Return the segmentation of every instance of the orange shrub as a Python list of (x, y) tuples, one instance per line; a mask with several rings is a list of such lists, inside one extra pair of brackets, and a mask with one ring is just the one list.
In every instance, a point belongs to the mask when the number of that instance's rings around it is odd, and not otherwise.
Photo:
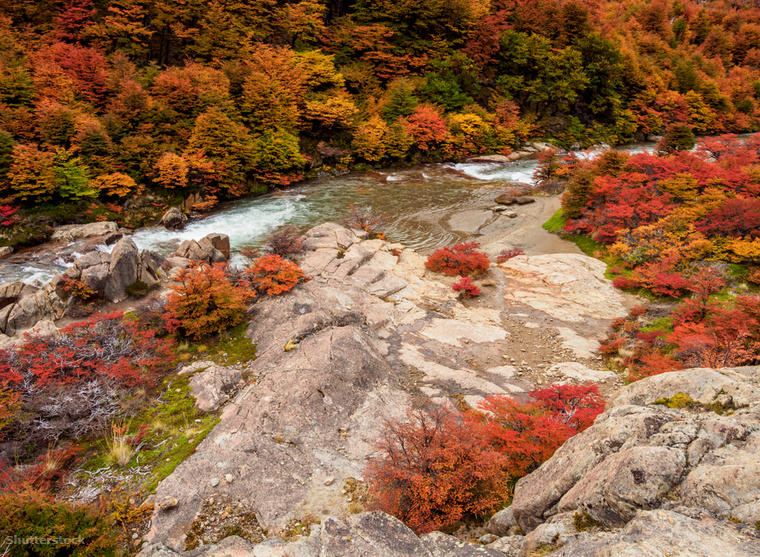
[(176, 278), (166, 306), (167, 316), (167, 329), (178, 330), (183, 335), (197, 339), (212, 333), (221, 333), (243, 321), (246, 309), (245, 301), (250, 294), (242, 287), (233, 282), (225, 263), (197, 263), (180, 271)]
[(278, 255), (272, 254), (258, 258), (247, 272), (248, 277), (254, 289), (258, 292), (264, 292), (269, 295), (278, 295), (292, 290), (298, 283), (304, 279), (304, 273), (295, 263), (285, 260)]

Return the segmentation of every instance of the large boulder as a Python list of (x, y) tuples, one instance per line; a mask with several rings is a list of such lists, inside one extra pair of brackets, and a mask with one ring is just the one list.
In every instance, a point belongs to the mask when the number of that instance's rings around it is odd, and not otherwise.
[(160, 221), (159, 224), (170, 230), (179, 230), (183, 229), (188, 219), (186, 215), (177, 207), (172, 207), (165, 212)]
[(221, 252), (228, 260), (231, 256), (231, 248), (229, 236), (221, 233), (212, 233), (204, 237), (199, 243), (202, 247), (205, 241), (207, 241), (216, 249)]
[(131, 238), (124, 238), (115, 245), (110, 258), (108, 276), (104, 290), (105, 297), (114, 302), (119, 302), (127, 297), (126, 288), (136, 282), (140, 275), (140, 259), (139, 252), (137, 247)]
[(30, 328), (40, 321), (60, 319), (64, 314), (68, 304), (57, 294), (57, 287), (62, 275), (57, 275), (51, 281), (41, 288), (20, 298), (17, 302), (8, 305), (0, 311), (0, 331), (7, 335), (12, 335), (16, 332)]
[(113, 222), (97, 222), (83, 225), (66, 225), (56, 228), (51, 237), (52, 241), (64, 241), (69, 242), (98, 237), (110, 238), (121, 234), (117, 223)]

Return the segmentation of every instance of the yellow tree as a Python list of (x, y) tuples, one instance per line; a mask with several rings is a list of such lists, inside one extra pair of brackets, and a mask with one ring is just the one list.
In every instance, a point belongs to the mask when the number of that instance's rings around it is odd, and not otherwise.
[(27, 145), (19, 144), (14, 147), (13, 156), (8, 176), (8, 180), (17, 198), (23, 201), (49, 201), (56, 190), (56, 177), (53, 153), (39, 150), (36, 145)]
[(243, 113), (254, 130), (261, 131), (281, 129), (292, 132), (296, 130), (301, 116), (300, 104), (306, 89), (306, 73), (291, 48), (261, 45), (253, 55), (250, 64), (250, 73), (243, 84), (242, 99), (241, 105)]

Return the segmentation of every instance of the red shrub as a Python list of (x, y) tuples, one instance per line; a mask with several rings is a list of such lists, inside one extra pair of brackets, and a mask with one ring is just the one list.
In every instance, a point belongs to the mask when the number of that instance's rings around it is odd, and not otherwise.
[(472, 279), (468, 277), (462, 277), (459, 281), (455, 282), (452, 287), (456, 291), (460, 291), (460, 296), (463, 298), (467, 298), (474, 297), (480, 295), (481, 289), (473, 283)]
[(478, 405), (480, 409), (486, 411), (476, 428), (486, 432), (492, 445), (505, 455), (507, 469), (512, 477), (520, 477), (532, 471), (549, 458), (567, 439), (591, 425), (598, 414), (604, 410), (604, 398), (599, 394), (597, 385), (588, 384), (579, 386), (554, 385), (528, 393), (530, 398), (525, 402), (502, 395), (491, 395)]
[(530, 472), (551, 456), (558, 447), (574, 434), (588, 427), (604, 408), (604, 401), (595, 385), (578, 386), (556, 385), (530, 392), (526, 402), (499, 395), (489, 397), (478, 406), (486, 413), (475, 411), (458, 414), (433, 404), (411, 412), (406, 422), (386, 422), (378, 446), (380, 456), (370, 462), (366, 472), (375, 506), (398, 517), (419, 533), (449, 526), (467, 517), (481, 517), (509, 497), (508, 483)]
[(657, 351), (647, 352), (639, 357), (631, 372), (628, 377), (629, 381), (633, 381), (667, 372), (683, 369), (683, 364), (675, 360), (670, 356), (664, 355)]
[(39, 446), (65, 438), (75, 439), (100, 432), (123, 408), (123, 401), (131, 395), (133, 386), (151, 386), (159, 373), (173, 365), (172, 340), (156, 337), (154, 331), (145, 330), (135, 319), (123, 319), (123, 313), (118, 313), (92, 317), (86, 321), (70, 325), (55, 335), (27, 337), (20, 347), (0, 352), (0, 385), (5, 385), (19, 395), (22, 402), (19, 411), (13, 412), (2, 433), (12, 439), (22, 440), (27, 447)]
[(633, 278), (625, 276), (616, 276), (613, 280), (613, 286), (621, 290), (632, 290), (640, 287), (639, 281)]
[(499, 264), (504, 262), (510, 259), (520, 255), (525, 255), (525, 253), (522, 249), (518, 247), (514, 247), (514, 248), (502, 250), (498, 256), (496, 260)]
[(180, 271), (177, 276), (166, 306), (167, 317), (166, 322), (169, 330), (179, 330), (183, 335), (197, 339), (209, 334), (215, 333), (219, 334), (241, 322), (246, 312), (245, 301), (250, 294), (242, 287), (233, 282), (226, 264), (222, 263), (209, 264), (199, 263)]
[(462, 416), (437, 405), (429, 404), (422, 408), (411, 412), (405, 422), (386, 422), (377, 447), (381, 456), (371, 461), (366, 472), (375, 506), (396, 516), (420, 534), (450, 525), (468, 516), (480, 517), (498, 507), (508, 496), (508, 476), (503, 469), (503, 457), (489, 446), (488, 439), (478, 431), (474, 431), (463, 421)]
[(258, 292), (264, 292), (269, 295), (278, 295), (292, 290), (304, 277), (303, 271), (294, 263), (283, 259), (277, 255), (268, 255), (258, 258), (246, 273), (254, 289)]
[(123, 311), (109, 314), (93, 316), (83, 322), (74, 323), (61, 330), (59, 334), (48, 336), (28, 336), (21, 347), (14, 351), (0, 351), (0, 383), (6, 382), (12, 386), (32, 382), (35, 390), (59, 387), (97, 378), (109, 379), (126, 386), (150, 383), (154, 380), (157, 370), (167, 366), (172, 360), (171, 341), (157, 338), (154, 331), (142, 330), (136, 321), (123, 318)]
[(14, 207), (9, 205), (0, 205), (0, 226), (5, 226), (3, 227), (11, 226), (17, 222), (18, 218), (14, 215), (18, 211), (18, 207)]
[(425, 264), (427, 269), (444, 274), (454, 276), (460, 275), (465, 276), (483, 274), (490, 266), (490, 262), (486, 254), (476, 251), (480, 246), (478, 242), (463, 242), (450, 247), (445, 247), (437, 250), (429, 256)]

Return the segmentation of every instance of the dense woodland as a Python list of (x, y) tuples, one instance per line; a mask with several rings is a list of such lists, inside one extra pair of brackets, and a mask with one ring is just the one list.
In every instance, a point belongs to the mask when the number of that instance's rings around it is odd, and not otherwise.
[[(3, 199), (2, 226), (10, 226), (33, 208), (42, 224), (110, 218), (135, 226), (154, 218), (159, 208), (194, 195), (197, 208), (291, 182), (318, 170), (334, 171), (358, 164), (378, 165), (457, 159), (473, 154), (507, 152), (532, 138), (548, 139), (562, 146), (628, 142), (661, 132), (669, 123), (688, 123), (697, 135), (757, 131), (760, 89), (760, 9), (747, 2), (528, 0), (343, 1), (283, 0), (157, 2), (138, 0), (3, 1), (0, 5), (0, 177)], [(45, 232), (38, 227), (6, 233), (4, 243), (31, 242)]]

